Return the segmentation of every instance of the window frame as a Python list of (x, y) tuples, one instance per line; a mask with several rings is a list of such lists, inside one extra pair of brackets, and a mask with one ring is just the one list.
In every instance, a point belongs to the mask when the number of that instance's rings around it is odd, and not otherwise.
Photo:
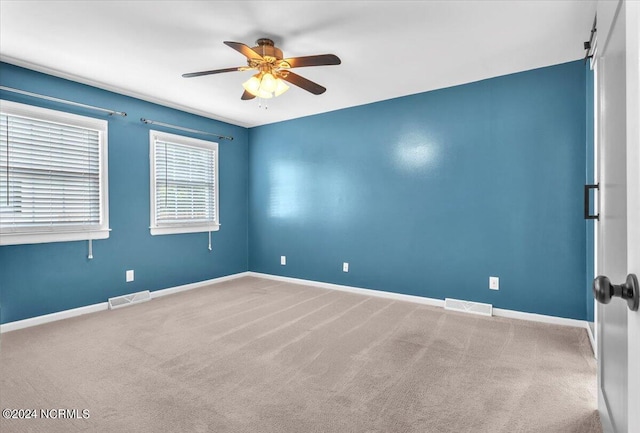
[[(155, 130), (149, 130), (150, 144), (149, 148), (150, 166), (150, 232), (152, 236), (161, 235), (209, 232), (218, 231), (220, 227), (219, 216), (219, 184), (218, 186), (219, 174), (218, 170), (219, 152), (218, 144), (219, 143)], [(213, 170), (214, 182), (214, 207), (215, 223), (204, 223), (200, 221), (193, 223), (172, 223), (158, 224), (156, 220), (156, 164), (155, 157), (157, 140), (159, 140), (184, 146), (197, 147), (214, 151), (214, 166)]]
[(99, 170), (99, 223), (90, 226), (81, 224), (62, 227), (54, 225), (35, 227), (3, 227), (0, 221), (0, 245), (15, 245), (107, 239), (110, 233), (109, 222), (108, 167), (108, 121), (96, 118), (0, 99), (0, 111), (5, 115), (31, 119), (73, 127), (97, 130), (99, 138), (98, 162)]

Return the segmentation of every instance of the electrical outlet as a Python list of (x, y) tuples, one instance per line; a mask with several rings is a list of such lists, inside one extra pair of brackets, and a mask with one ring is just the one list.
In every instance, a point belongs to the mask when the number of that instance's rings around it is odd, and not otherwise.
[(134, 280), (134, 270), (126, 270), (126, 282), (133, 282)]
[(343, 262), (343, 272), (349, 272), (349, 263), (347, 262)]
[(494, 290), (499, 290), (499, 277), (495, 277), (491, 276), (489, 278), (489, 289)]
[(281, 256), (280, 259), (280, 264), (284, 266), (285, 264), (286, 266), (286, 256)]

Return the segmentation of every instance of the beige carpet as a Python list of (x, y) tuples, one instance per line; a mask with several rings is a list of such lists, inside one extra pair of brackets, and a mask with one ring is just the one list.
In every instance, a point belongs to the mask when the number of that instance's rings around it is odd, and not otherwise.
[(62, 414), (82, 418), (82, 410), (88, 410), (88, 419), (46, 419), (0, 420), (1, 432), (297, 432), (385, 432), (595, 433), (601, 431), (596, 410), (595, 364), (586, 332), (582, 329), (447, 312), (439, 308), (248, 277), (157, 299), (138, 305), (94, 314), (3, 334), (1, 340), (0, 408), (78, 410)]

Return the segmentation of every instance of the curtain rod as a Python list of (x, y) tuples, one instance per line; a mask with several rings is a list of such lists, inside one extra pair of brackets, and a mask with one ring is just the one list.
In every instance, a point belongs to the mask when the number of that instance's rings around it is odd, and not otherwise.
[(102, 108), (85, 104), (75, 102), (57, 98), (12, 88), (3, 86), (0, 86), (0, 90), (2, 90), (20, 94), (28, 96), (47, 100), (66, 104), (90, 109), (108, 113), (110, 115), (116, 114), (124, 117), (127, 116), (127, 113), (109, 109)]
[(153, 124), (179, 130), (200, 134), (209, 135), (217, 137), (221, 139), (226, 139), (232, 141), (234, 137), (230, 136), (226, 136), (215, 133), (212, 133), (204, 131), (193, 129), (183, 127), (169, 124), (151, 120), (143, 118), (141, 118), (140, 121), (146, 124)]

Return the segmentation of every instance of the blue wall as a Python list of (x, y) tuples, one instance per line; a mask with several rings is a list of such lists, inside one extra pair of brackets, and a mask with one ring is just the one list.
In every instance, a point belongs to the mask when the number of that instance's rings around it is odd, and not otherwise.
[[(0, 247), (0, 287), (1, 323), (9, 322), (62, 310), (103, 302), (110, 297), (141, 290), (155, 290), (240, 272), (247, 271), (248, 145), (248, 129), (212, 120), (7, 64), (0, 62), (0, 81), (1, 85), (127, 112), (127, 118), (104, 116), (95, 112), (2, 92), (2, 98), (109, 120), (109, 196), (111, 236), (106, 240), (94, 241), (94, 260), (87, 260), (87, 241)], [(235, 136), (233, 141), (219, 140), (220, 230), (213, 233), (213, 252), (208, 252), (207, 233), (158, 236), (151, 236), (149, 232), (149, 126), (138, 121), (142, 117), (191, 128)], [(135, 270), (135, 282), (125, 284), (125, 272), (128, 268)], [(209, 138), (185, 133), (198, 138)]]
[[(76, 242), (0, 247), (0, 287), (1, 323), (105, 301), (109, 297), (144, 289), (154, 290), (249, 270), (436, 298), (452, 297), (492, 303), (496, 307), (581, 319), (589, 317), (589, 295), (581, 281), (589, 281), (585, 227), (582, 217), (582, 195), (589, 137), (589, 84), (582, 62), (574, 62), (256, 128), (248, 130), (0, 62), (0, 84), (127, 112), (128, 118), (109, 117), (109, 172), (111, 237), (94, 243), (94, 260), (86, 260), (87, 242)], [(220, 140), (220, 174), (221, 230), (213, 234), (213, 252), (207, 251), (207, 234), (149, 236), (149, 198), (148, 127), (138, 122), (141, 117), (234, 136), (234, 142)], [(92, 112), (2, 92), (2, 98), (103, 118)], [(489, 275), (500, 276), (500, 291), (487, 290)], [(135, 269), (136, 282), (124, 283), (125, 269)], [(350, 273), (341, 272), (342, 261), (350, 262)], [(287, 266), (279, 266), (279, 255), (287, 255)]]
[[(491, 303), (496, 307), (585, 320), (586, 245), (582, 193), (585, 176), (585, 66), (579, 61), (260, 127), (249, 130), (250, 153), (249, 268), (254, 271), (436, 298), (450, 297)], [(500, 276), (500, 291), (488, 290), (488, 276)], [(342, 261), (350, 262), (350, 273), (342, 273)], [(287, 266), (279, 266), (280, 255), (287, 255)]]

